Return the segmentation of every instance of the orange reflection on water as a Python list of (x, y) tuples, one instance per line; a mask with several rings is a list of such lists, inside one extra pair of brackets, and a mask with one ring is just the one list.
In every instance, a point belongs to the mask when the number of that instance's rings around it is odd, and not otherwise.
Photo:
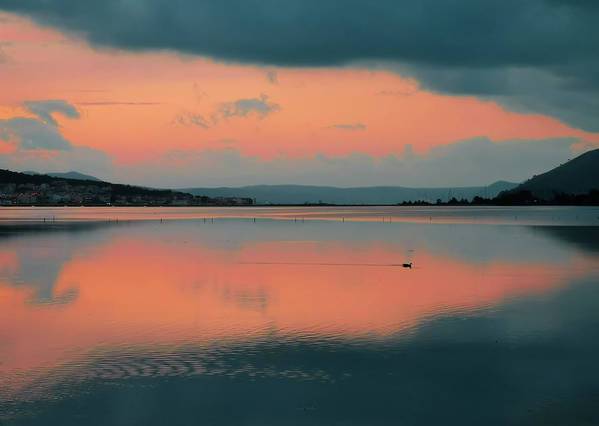
[[(469, 263), (419, 250), (413, 257), (415, 268), (409, 271), (395, 264), (401, 256), (397, 247), (385, 243), (345, 244), (338, 242), (290, 241), (248, 242), (231, 248), (210, 246), (199, 242), (166, 242), (138, 237), (113, 238), (75, 256), (63, 265), (52, 290), (55, 296), (72, 295), (62, 304), (34, 304), (28, 287), (14, 287), (8, 282), (0, 283), (0, 377), (56, 368), (99, 348), (127, 347), (227, 341), (245, 342), (274, 332), (284, 338), (382, 338), (410, 328), (429, 317), (488, 306), (510, 297), (549, 290), (561, 284), (577, 270), (585, 268), (585, 258), (575, 259), (573, 265), (490, 263)], [(0, 268), (17, 268), (19, 263), (9, 254), (0, 254)]]

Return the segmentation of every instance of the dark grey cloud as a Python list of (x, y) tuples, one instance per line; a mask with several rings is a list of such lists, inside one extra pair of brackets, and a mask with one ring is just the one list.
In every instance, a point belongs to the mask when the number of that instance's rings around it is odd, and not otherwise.
[(15, 143), (18, 151), (39, 150), (45, 150), (66, 151), (71, 150), (72, 144), (68, 140), (64, 138), (53, 115), (57, 113), (69, 118), (76, 119), (80, 117), (79, 113), (74, 106), (63, 100), (42, 100), (38, 101), (27, 101), (23, 103), (23, 108), (35, 116), (34, 118), (28, 117), (15, 117), (7, 119), (0, 119), (0, 140)]
[(0, 140), (7, 141), (15, 141), (19, 149), (24, 150), (69, 150), (73, 147), (67, 139), (66, 140), (55, 125), (44, 122), (38, 119), (23, 117), (15, 117), (17, 118), (5, 119), (0, 120)]
[[(12, 145), (14, 149), (9, 152), (0, 154), (0, 168), (15, 170), (57, 171), (84, 170), (96, 176), (105, 177), (111, 176), (112, 160), (106, 153), (89, 147), (75, 146), (61, 134), (61, 129), (52, 115), (58, 113), (70, 118), (77, 119), (81, 116), (74, 106), (63, 100), (43, 100), (24, 102), (23, 107), (36, 117), (22, 116), (5, 119), (0, 119), (0, 142)], [(47, 155), (47, 151), (51, 151), (51, 155)]]
[(345, 124), (336, 124), (331, 126), (331, 128), (340, 130), (351, 131), (362, 131), (367, 129), (367, 126), (361, 123), (349, 123)]
[(266, 73), (266, 77), (268, 82), (272, 84), (278, 84), (278, 73), (274, 70), (268, 70)]
[(221, 104), (218, 111), (218, 115), (223, 118), (226, 119), (234, 117), (246, 117), (252, 114), (257, 114), (259, 117), (263, 118), (272, 113), (281, 110), (280, 105), (270, 101), (267, 95), (262, 94), (259, 98), (244, 98)]
[(194, 113), (188, 112), (177, 114), (174, 120), (174, 123), (184, 126), (194, 126), (202, 128), (207, 129), (211, 127), (211, 123), (201, 114)]
[(25, 101), (22, 106), (30, 112), (38, 117), (41, 122), (47, 124), (57, 127), (57, 123), (53, 116), (54, 112), (60, 114), (66, 117), (75, 119), (80, 117), (78, 110), (74, 106), (63, 100), (54, 100)]
[(335, 66), (360, 63), (367, 65), (386, 63), (416, 77), (427, 88), (449, 93), (492, 97), (510, 107), (550, 114), (584, 129), (599, 131), (599, 15), (598, 1), (590, 0), (450, 0), (161, 0), (107, 0), (91, 2), (76, 0), (0, 0), (0, 9), (29, 16), (41, 23), (53, 26), (84, 36), (93, 44), (132, 50), (163, 49), (208, 56), (221, 60), (283, 66)]
[(29, 15), (41, 22), (82, 33), (95, 43), (134, 49), (169, 49), (212, 56), (225, 59), (288, 65), (330, 65), (370, 59), (399, 59), (414, 62), (477, 66), (562, 64), (565, 57), (585, 60), (596, 53), (597, 41), (588, 36), (597, 34), (595, 25), (598, 9), (592, 1), (508, 0), (456, 0), (440, 2), (436, 0), (343, 0), (150, 0), (140, 1), (108, 0), (82, 3), (78, 0), (0, 0), (0, 9)]
[(263, 94), (258, 98), (244, 98), (222, 103), (210, 114), (210, 118), (206, 118), (204, 114), (188, 111), (181, 112), (174, 117), (172, 124), (190, 127), (193, 126), (205, 129), (209, 129), (219, 124), (220, 120), (225, 120), (236, 117), (245, 118), (254, 115), (263, 118), (272, 113), (281, 109), (280, 105), (270, 101), (267, 95)]
[[(445, 68), (441, 67), (389, 64), (388, 68), (395, 70), (401, 74), (418, 78), (424, 88), (435, 92), (459, 95), (470, 95), (497, 102), (510, 110), (525, 113), (540, 113), (554, 117), (577, 128), (593, 132), (599, 132), (599, 55), (596, 63), (584, 65), (590, 67), (580, 71), (575, 71), (570, 64), (550, 69), (535, 67), (471, 68)], [(591, 68), (595, 68), (595, 81), (590, 80)]]

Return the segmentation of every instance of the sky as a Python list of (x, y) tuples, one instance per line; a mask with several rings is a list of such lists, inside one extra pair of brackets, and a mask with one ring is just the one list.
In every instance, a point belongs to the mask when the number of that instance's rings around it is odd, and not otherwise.
[(86, 2), (73, 0), (0, 0), (0, 168), (46, 172), (75, 170), (112, 181), (163, 187), (224, 186), (263, 184), (446, 186), (486, 185), (498, 180), (522, 181), (599, 145), (599, 3), (591, 0), (535, 0), (523, 1), (435, 0), (117, 0)]

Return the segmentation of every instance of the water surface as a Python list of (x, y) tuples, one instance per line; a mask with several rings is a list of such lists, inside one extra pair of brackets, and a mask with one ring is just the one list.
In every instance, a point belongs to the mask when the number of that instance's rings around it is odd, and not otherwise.
[[(0, 425), (178, 425), (201, 424), (261, 425), (532, 424), (599, 424), (599, 227), (591, 226), (596, 209), (429, 209), (425, 211), (395, 208), (309, 209), (66, 209), (1, 209), (0, 242)], [(413, 262), (412, 270), (401, 267), (403, 262)]]
[(391, 222), (432, 223), (464, 223), (563, 226), (599, 226), (599, 207), (545, 206), (506, 207), (502, 206), (395, 206), (283, 207), (268, 207), (254, 206), (250, 207), (72, 207), (59, 208), (21, 207), (0, 208), (0, 223), (28, 222), (83, 221), (173, 220), (192, 219), (211, 220), (224, 218), (289, 220), (298, 221), (310, 220)]

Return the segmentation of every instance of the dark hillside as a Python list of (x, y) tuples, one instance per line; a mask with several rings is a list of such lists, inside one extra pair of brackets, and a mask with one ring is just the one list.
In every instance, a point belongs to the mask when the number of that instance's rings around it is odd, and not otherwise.
[(599, 149), (583, 153), (578, 157), (547, 172), (536, 176), (525, 182), (513, 190), (514, 192), (529, 191), (535, 196), (545, 199), (551, 199), (557, 194), (572, 194), (576, 195), (589, 193), (592, 189), (599, 189)]

